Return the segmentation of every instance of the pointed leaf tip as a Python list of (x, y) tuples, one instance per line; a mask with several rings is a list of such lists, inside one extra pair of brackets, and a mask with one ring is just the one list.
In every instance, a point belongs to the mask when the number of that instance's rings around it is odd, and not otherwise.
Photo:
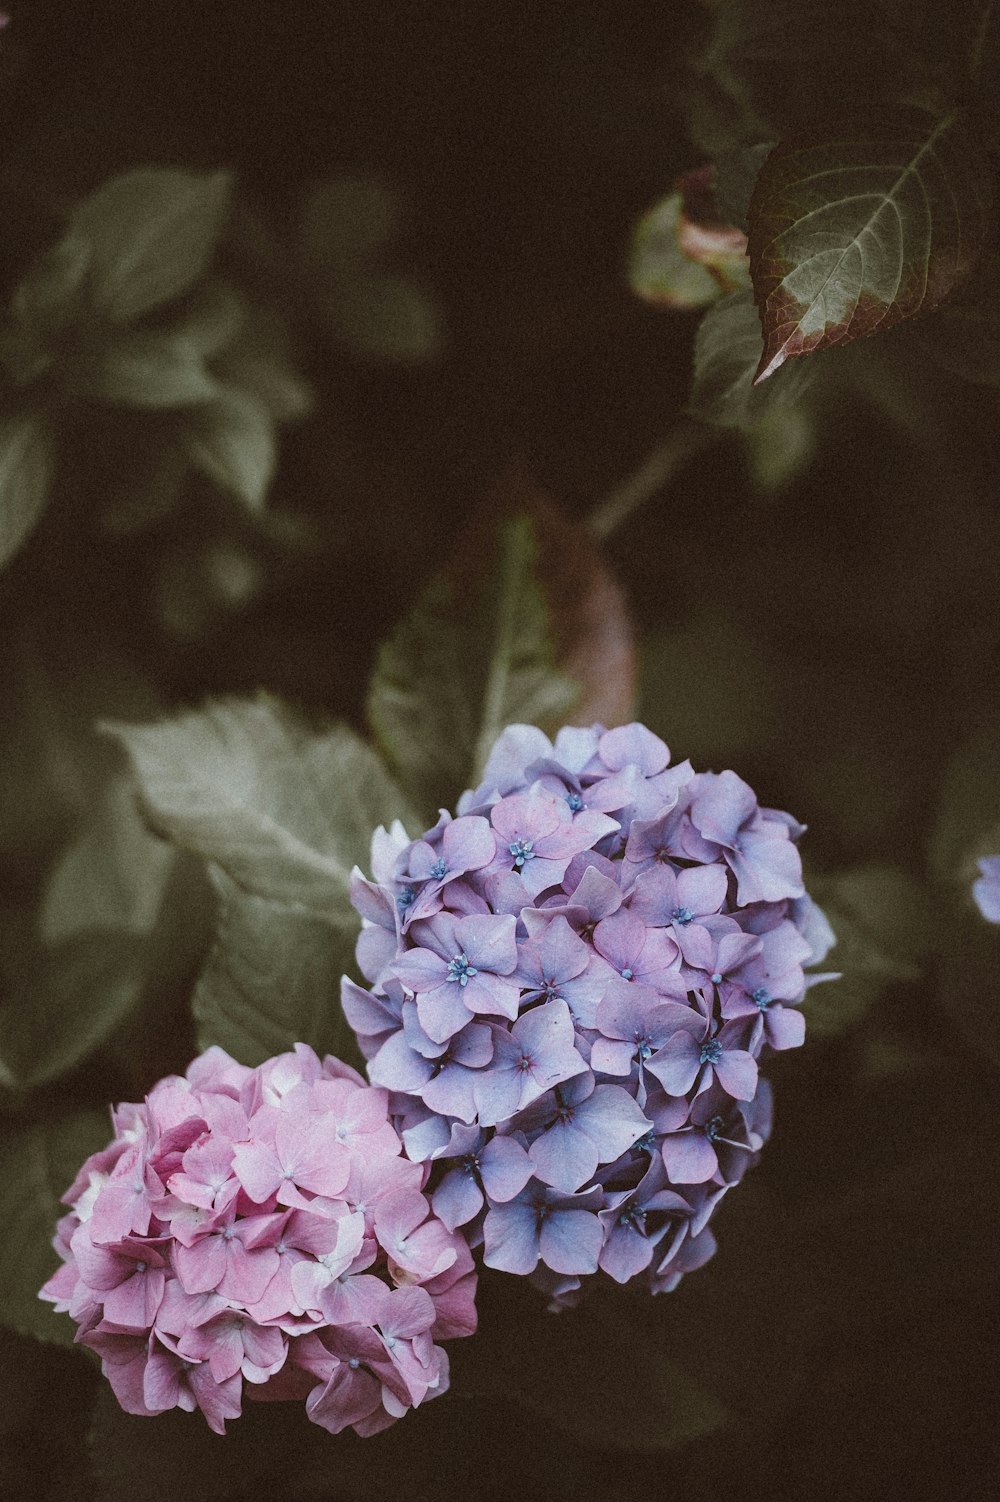
[(989, 171), (976, 143), (957, 113), (938, 119), (915, 111), (889, 128), (859, 133), (855, 128), (839, 137), (801, 137), (780, 143), (765, 161), (756, 180), (749, 208), (750, 271), (765, 344), (754, 385), (766, 380), (784, 361), (868, 336), (933, 309), (971, 274), (983, 249), (990, 222), (991, 192)]

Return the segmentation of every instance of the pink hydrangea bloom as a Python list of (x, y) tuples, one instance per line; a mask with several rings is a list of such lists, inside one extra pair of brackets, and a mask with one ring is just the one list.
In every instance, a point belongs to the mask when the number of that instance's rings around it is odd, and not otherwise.
[(63, 1263), (39, 1294), (78, 1322), (77, 1340), (94, 1349), (123, 1409), (148, 1416), (176, 1407), (199, 1410), (217, 1433), (241, 1411), (242, 1396), (305, 1399), (309, 1417), (334, 1433), (351, 1426), (361, 1435), (373, 1434), (448, 1387), (448, 1360), (437, 1341), (474, 1332), (476, 1276), (463, 1235), (443, 1224), (423, 1192), (428, 1170), (404, 1157), (385, 1091), (367, 1084), (350, 1067), (299, 1044), (293, 1051), (250, 1070), (214, 1047), (192, 1063), (185, 1076), (160, 1081), (141, 1104), (126, 1104), (113, 1113), (115, 1141), (86, 1162), (63, 1200), (72, 1208), (59, 1224), (55, 1245)]

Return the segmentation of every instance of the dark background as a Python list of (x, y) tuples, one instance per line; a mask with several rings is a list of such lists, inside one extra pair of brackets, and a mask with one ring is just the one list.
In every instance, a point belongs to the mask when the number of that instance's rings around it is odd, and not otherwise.
[[(291, 213), (309, 184), (344, 173), (381, 175), (401, 190), (409, 215), (400, 255), (436, 293), (447, 339), (438, 365), (399, 370), (365, 364), (301, 328), (302, 359), (320, 395), (316, 414), (286, 438), (274, 503), (310, 520), (316, 542), (304, 555), (258, 540), (265, 585), (245, 611), (210, 618), (195, 640), (176, 640), (148, 613), (148, 593), (164, 550), (192, 547), (218, 520), (189, 510), (138, 540), (56, 531), (20, 562), (0, 606), (9, 627), (30, 591), (53, 632), (87, 630), (126, 655), (169, 705), (266, 686), (312, 709), (359, 717), (375, 644), (399, 618), (467, 515), (514, 457), (572, 514), (581, 516), (661, 441), (687, 399), (696, 315), (649, 310), (630, 295), (624, 269), (633, 221), (700, 157), (686, 135), (678, 63), (705, 21), (699, 4), (574, 5), (98, 3), (84, 8), (32, 0), (4, 36), (0, 233), (5, 284), (52, 235), (51, 207), (131, 164), (230, 165), (276, 223)], [(329, 1441), (331, 1497), (352, 1496), (791, 1498), (982, 1497), (995, 1483), (993, 1348), (996, 1316), (996, 992), (969, 982), (969, 1021), (942, 1009), (936, 977), (953, 953), (917, 981), (888, 986), (859, 1025), (773, 1063), (779, 1124), (759, 1170), (720, 1210), (717, 1260), (644, 1311), (650, 1334), (731, 1410), (727, 1428), (668, 1454), (616, 1447), (616, 1435), (552, 1411), (578, 1398), (557, 1372), (547, 1394), (485, 1394), (471, 1355), (455, 1349), (453, 1395), (371, 1442)], [(963, 426), (960, 396), (944, 440), (849, 399), (828, 416), (812, 466), (779, 497), (755, 493), (738, 442), (724, 436), (610, 539), (608, 555), (626, 589), (645, 654), (644, 715), (680, 755), (735, 763), (763, 797), (809, 821), (805, 852), (819, 872), (870, 861), (897, 863), (924, 880), (924, 851), (948, 758), (997, 708), (995, 432)], [(121, 1487), (184, 1496), (182, 1476), (152, 1474), (142, 1452), (101, 1458), (109, 1429), (90, 1432), (94, 1377), (76, 1355), (7, 1340), (4, 1361), (25, 1376), (3, 1482), (10, 1496), (90, 1495), (87, 1455)], [(227, 1495), (298, 1497), (295, 1473), (233, 1489), (236, 1466), (258, 1464), (237, 1433), (271, 1417), (251, 1410), (211, 1452)], [(503, 1346), (506, 1322), (538, 1320), (523, 1291), (493, 1280), (482, 1290), (483, 1351)], [(157, 1071), (184, 1066), (186, 1040), (173, 1039)]]

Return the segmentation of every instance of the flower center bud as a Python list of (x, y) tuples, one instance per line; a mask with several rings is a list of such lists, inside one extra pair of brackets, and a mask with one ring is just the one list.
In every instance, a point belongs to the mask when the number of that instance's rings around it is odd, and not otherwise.
[(521, 869), (526, 861), (536, 858), (533, 848), (533, 840), (519, 840), (510, 842), (508, 849), (514, 859), (513, 863), (516, 869)]
[(463, 988), (468, 985), (469, 980), (478, 974), (478, 970), (471, 965), (466, 955), (462, 953), (449, 960), (447, 978), (448, 982), (457, 982)]
[(721, 1056), (722, 1050), (722, 1046), (718, 1039), (710, 1039), (701, 1046), (700, 1059), (701, 1064), (708, 1064), (713, 1065), (717, 1064)]
[(447, 872), (447, 866), (443, 857), (439, 857), (430, 869), (429, 876), (436, 880), (442, 880), (445, 876)]
[(672, 919), (681, 926), (685, 926), (693, 920), (694, 915), (691, 909), (685, 906), (679, 906), (673, 910), (671, 915)]
[(768, 991), (763, 987), (757, 987), (751, 994), (751, 999), (761, 1011), (766, 1010), (771, 1004), (773, 999)]

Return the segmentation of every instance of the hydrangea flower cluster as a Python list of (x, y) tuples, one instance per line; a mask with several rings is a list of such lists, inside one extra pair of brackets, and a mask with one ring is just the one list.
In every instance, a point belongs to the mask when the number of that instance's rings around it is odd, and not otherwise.
[(387, 1111), (387, 1092), (367, 1084), (352, 1068), (301, 1045), (253, 1070), (242, 1066), (212, 1047), (179, 1076), (160, 1081), (141, 1104), (125, 1104), (113, 1112), (114, 1142), (86, 1162), (63, 1200), (73, 1208), (59, 1223), (55, 1244), (64, 1262), (40, 1293), (79, 1323), (77, 1340), (95, 1350), (124, 1410), (143, 1415), (198, 1407), (215, 1432), (240, 1414), (243, 1391), (258, 1399), (304, 1398), (310, 1419), (332, 1432), (375, 1433), (448, 1386), (448, 1357), (436, 1340), (473, 1333), (476, 1323), (474, 1262), (464, 1238), (443, 1224), (422, 1192), (427, 1170), (405, 1157)]
[(601, 1270), (621, 1284), (641, 1274), (654, 1293), (668, 1290), (711, 1256), (716, 1246), (708, 1222), (721, 1197), (742, 1178), (770, 1133), (771, 1093), (758, 1068), (763, 1057), (803, 1043), (805, 1019), (795, 1006), (813, 980), (802, 968), (822, 958), (834, 940), (825, 918), (804, 892), (797, 840), (804, 828), (785, 813), (759, 806), (752, 789), (733, 772), (695, 774), (687, 761), (671, 767), (667, 745), (640, 724), (563, 730), (554, 742), (534, 726), (509, 726), (490, 754), (483, 782), (421, 838), (411, 842), (399, 824), (373, 838), (373, 881), (353, 872), (353, 901), (363, 920), (357, 958), (369, 988), (344, 980), (342, 1001), (375, 1083), (388, 1089), (408, 1156), (429, 1166), (433, 1208), (447, 1227), (462, 1227), (488, 1266), (534, 1277), (556, 1305), (576, 1302), (583, 1279)]

